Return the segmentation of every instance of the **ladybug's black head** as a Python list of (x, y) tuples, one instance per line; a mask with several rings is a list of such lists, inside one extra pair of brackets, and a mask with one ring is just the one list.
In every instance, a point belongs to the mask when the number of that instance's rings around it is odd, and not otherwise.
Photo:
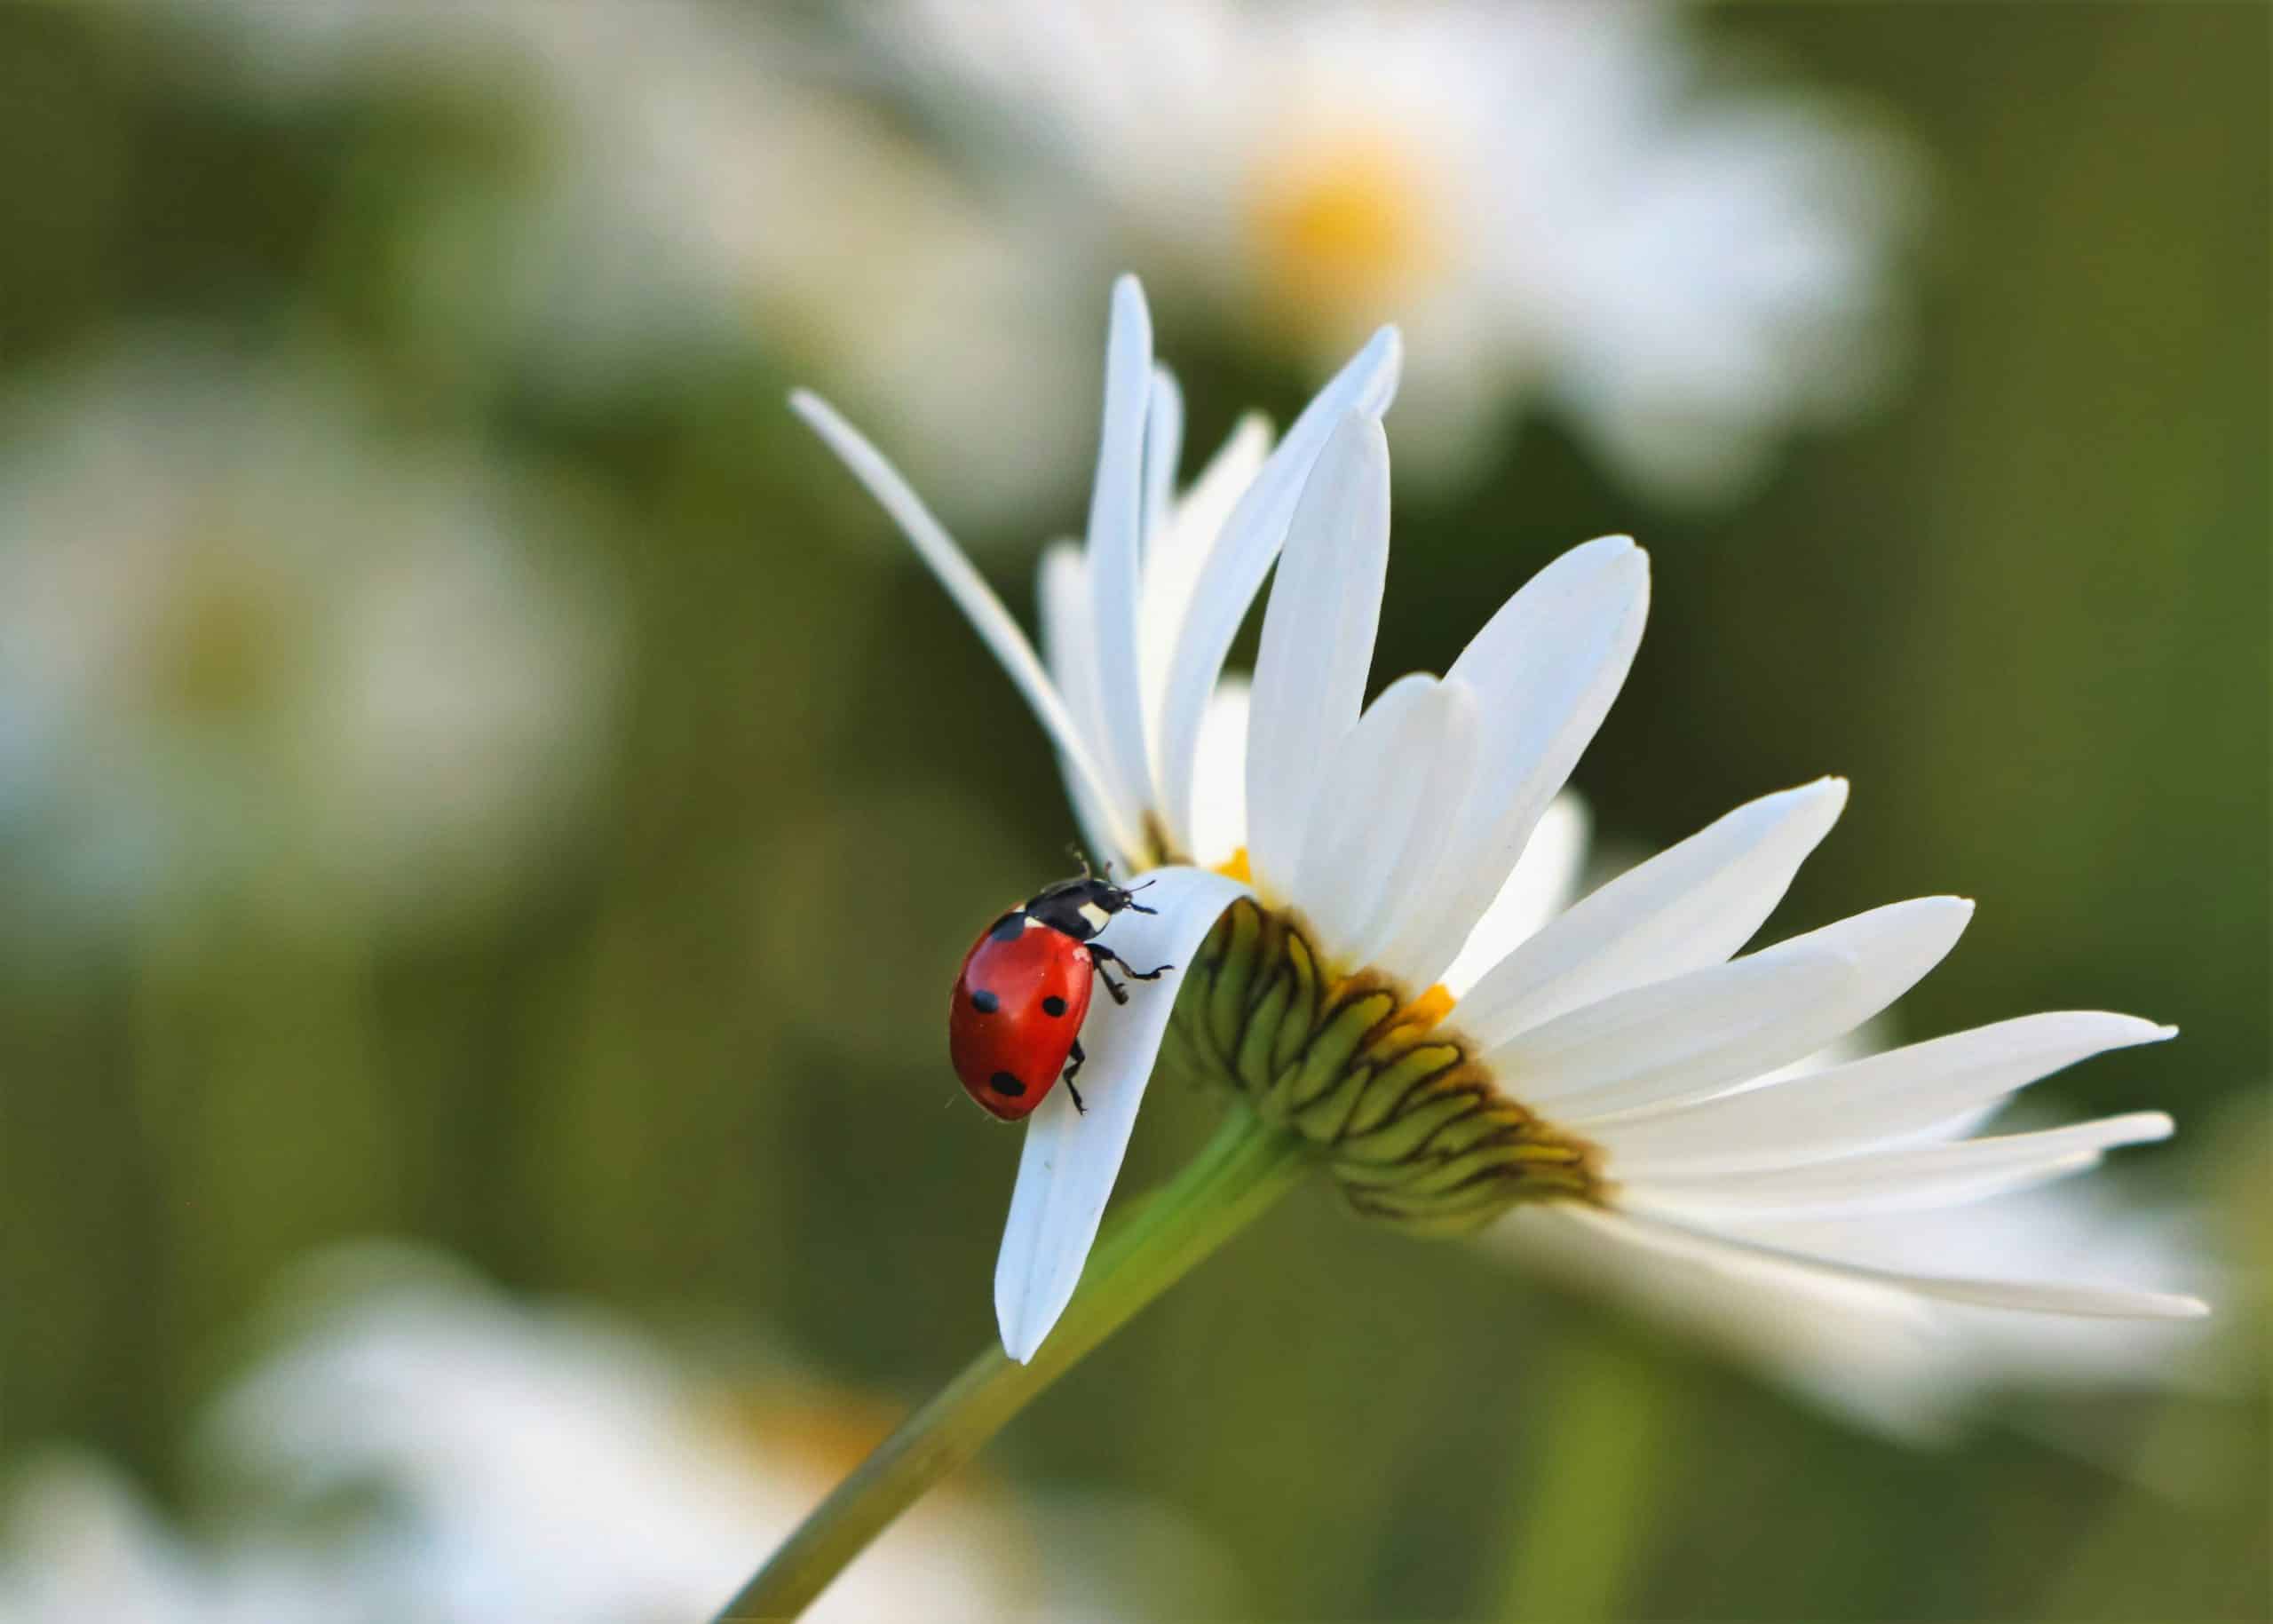
[(1131, 891), (1114, 884), (1110, 878), (1086, 875), (1051, 884), (1029, 900), (1025, 910), (1043, 923), (1079, 940), (1087, 941), (1102, 931), (1112, 915), (1125, 911), (1151, 915), (1156, 911), (1136, 901)]

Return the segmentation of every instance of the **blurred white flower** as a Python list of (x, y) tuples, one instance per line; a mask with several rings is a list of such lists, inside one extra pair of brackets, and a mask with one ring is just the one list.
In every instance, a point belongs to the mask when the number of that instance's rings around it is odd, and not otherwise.
[[(88, 1457), (59, 1453), (19, 1471), (0, 1547), (0, 1624), (639, 1624), (707, 1618), (890, 1423), (876, 1399), (785, 1383), (756, 1388), (706, 1374), (598, 1311), (516, 1304), (431, 1254), (368, 1242), (320, 1256), (287, 1281), (269, 1320), (277, 1343), (210, 1406), (195, 1437), (201, 1534), (177, 1533), (114, 1470)], [(1144, 1501), (1075, 1493), (1028, 1503), (967, 1482), (931, 1495), (845, 1573), (809, 1616), (820, 1620), (1087, 1620), (1221, 1613), (1232, 1575), (1219, 1550), (1183, 1519)]]
[(277, 878), (282, 906), (323, 910), (351, 896), (395, 918), (458, 910), (491, 896), (569, 821), (594, 768), (614, 655), (611, 611), (586, 563), (564, 545), (531, 543), (533, 494), (464, 451), (397, 445), (382, 435), (354, 395), (313, 359), (243, 363), (218, 350), (154, 339), (64, 372), (22, 380), (0, 430), (0, 861), (25, 875), (13, 894), (90, 906), (97, 916), (160, 895)]
[(1847, 415), (1872, 398), (1898, 352), (1899, 250), (1918, 214), (1918, 178), (1908, 150), (1851, 107), (1740, 71), (1668, 6), (1598, 0), (1340, 0), (1295, 6), (1206, 0), (1061, 5), (1047, 0), (899, 0), (863, 12), (863, 35), (942, 129), (959, 134), (992, 188), (1050, 223), (1060, 261), (1086, 281), (1132, 262), (1174, 297), (1209, 303), (1231, 329), (1284, 346), (1323, 371), (1372, 328), (1394, 317), (1408, 343), (1404, 418), (1424, 474), (1470, 457), (1502, 432), (1501, 407), (1535, 400), (1559, 413), (1624, 471), (1668, 499), (1721, 497), (1753, 480), (1784, 433)]
[[(268, 0), (165, 0), (234, 83), (287, 103), (379, 86), (450, 90), (527, 122), (503, 181), (434, 194), (410, 217), (400, 297), (446, 341), (577, 393), (685, 374), (715, 353), (757, 343), (787, 365), (841, 379), (847, 395), (941, 454), (931, 467), (959, 513), (990, 519), (1052, 491), (1040, 481), (1073, 460), (1089, 353), (1086, 321), (1036, 220), (1026, 232), (984, 212), (927, 150), (875, 111), (788, 69), (782, 35), (762, 10), (673, 0), (487, 0), (475, 6), (422, 0), (333, 0), (278, 7)], [(968, 436), (974, 417), (990, 424), (988, 436)]]

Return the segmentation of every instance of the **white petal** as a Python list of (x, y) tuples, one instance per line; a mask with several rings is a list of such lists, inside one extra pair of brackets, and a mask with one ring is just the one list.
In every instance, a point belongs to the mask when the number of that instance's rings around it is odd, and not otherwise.
[(1574, 1129), (1620, 1113), (1661, 1111), (1711, 1096), (1816, 1050), (1894, 1002), (1947, 953), (1972, 915), (1970, 902), (1931, 897), (1881, 907), (1733, 961), (1624, 993), (1556, 1018), (1487, 1052), (1485, 1063), (1509, 1093), (1527, 1105), (1552, 1105), (1555, 1120)]
[[(1509, 878), (1477, 922), (1457, 957), (1440, 978), (1448, 990), (1462, 999), (1487, 971), (1569, 907), (1585, 867), (1592, 820), (1582, 797), (1568, 788), (1550, 803)], [(1384, 963), (1399, 963), (1412, 950), (1408, 945), (1393, 943), (1382, 951)], [(1461, 1029), (1474, 1036), (1463, 1015)]]
[(1370, 670), (1389, 551), (1390, 479), (1386, 441), (1379, 420), (1355, 413), (1345, 417), (1320, 452), (1295, 511), (1265, 615), (1252, 687), (1253, 729), (1247, 767), (1250, 866), (1262, 892), (1283, 899), (1304, 895), (1294, 888), (1295, 865), (1304, 852), (1304, 832), (1340, 742), (1357, 724)]
[[(1084, 737), (1097, 737), (1095, 640), (1090, 632), (1090, 606), (1084, 556), (1077, 543), (1062, 539), (1044, 548), (1039, 572), (1037, 591), (1043, 654), (1067, 709)], [(1081, 775), (1059, 753), (1059, 762), (1070, 798), (1092, 860), (1133, 865), (1141, 855), (1118, 844), (1107, 810), (1095, 800)]]
[(1752, 935), (1781, 899), (1799, 866), (1833, 826), (1847, 801), (1845, 780), (1827, 779), (1749, 803), (1601, 887), (1484, 974), (1461, 1002), (1461, 1028), (1485, 1045), (1497, 1043), (1564, 1012), (1624, 990), (1723, 962)]
[(1374, 963), (1380, 944), (1396, 926), (1399, 905), (1411, 894), (1414, 876), (1437, 856), (1447, 808), (1454, 808), (1474, 768), (1475, 704), (1463, 685), (1415, 674), (1401, 679), (1382, 693), (1333, 754), (1321, 800), (1300, 859), (1293, 893), (1319, 932), (1329, 962), (1346, 968)]
[[(1181, 981), (1178, 970), (1154, 983), (1135, 983), (1126, 1007), (1100, 997), (1093, 1002), (1081, 1034), (1088, 1058), (1078, 1081), (1089, 1110), (1077, 1113), (1067, 1090), (1057, 1088), (1030, 1118), (995, 1277), (995, 1302), (1004, 1351), (1022, 1364), (1032, 1358), (1073, 1295), (1113, 1189)], [(1162, 964), (1186, 965), (1223, 909), (1245, 889), (1236, 882), (1206, 871), (1170, 867), (1152, 871), (1145, 901), (1159, 910), (1157, 917), (1116, 915), (1105, 935), (1111, 947), (1142, 970)]]
[(1622, 1177), (1737, 1173), (1856, 1153), (1881, 1145), (1906, 1140), (1970, 1117), (2033, 1081), (2104, 1050), (2169, 1038), (2176, 1030), (2130, 1017), (2100, 1012), (2055, 1012), (2024, 1017), (1905, 1047), (1649, 1118), (1604, 1126), (1595, 1134)]
[(1978, 1306), (2094, 1317), (2126, 1318), (2198, 1318), (2209, 1310), (2195, 1297), (2089, 1285), (1947, 1277), (1884, 1269), (1811, 1256), (1574, 1202), (1563, 1205), (1563, 1214), (1619, 1240), (1675, 1256), (1703, 1268), (1741, 1275), (1763, 1261), (1810, 1271), (1828, 1278), (1895, 1287), (1923, 1298)]
[(1140, 568), (1154, 538), (1166, 533), (1173, 522), (1176, 503), (1176, 479), (1181, 456), (1184, 424), (1184, 407), (1180, 390), (1168, 368), (1157, 363), (1153, 368), (1150, 400), (1146, 413), (1144, 477), (1144, 511), (1141, 530)]
[(1172, 658), (1161, 712), (1160, 807), (1173, 828), (1187, 827), (1199, 729), (1230, 646), (1287, 534), (1295, 503), (1318, 453), (1344, 416), (1355, 409), (1379, 417), (1395, 392), (1401, 345), (1394, 329), (1382, 329), (1308, 405), (1250, 484), (1211, 543)]
[(1098, 750), (1121, 806), (1138, 812), (1154, 804), (1139, 661), (1136, 620), (1141, 603), (1140, 544), (1146, 416), (1153, 384), (1151, 327), (1140, 286), (1133, 276), (1122, 275), (1113, 287), (1098, 461), (1089, 517), (1087, 556), (1101, 732)]
[(1650, 588), (1646, 556), (1625, 537), (1606, 537), (1569, 551), (1527, 582), (1477, 635), (1447, 675), (1469, 685), (1482, 708), (1478, 773), (1464, 815), (1415, 914), (1428, 956), (1415, 956), (1413, 975), (1425, 983), (1438, 980), (1514, 867), (1541, 814), (1565, 780), (1621, 687), (1642, 635)]
[(803, 389), (790, 395), (791, 408), (812, 426), (897, 523), (1002, 666), (1054, 742), (1071, 772), (1085, 783), (1093, 804), (1105, 809), (1117, 848), (1134, 850), (1140, 819), (1112, 800), (1096, 758), (1025, 634), (961, 550), (889, 462), (823, 400)]
[(1245, 680), (1228, 677), (1218, 686), (1201, 733), (1195, 783), (1190, 854), (1193, 861), (1208, 867), (1226, 861), (1246, 843), (1245, 777), (1249, 720), (1249, 688)]
[[(1147, 531), (1143, 558), (1143, 603), (1139, 617), (1140, 661), (1144, 675), (1147, 719), (1154, 749), (1156, 783), (1163, 705), (1170, 662), (1203, 565), (1234, 503), (1262, 468), (1271, 445), (1270, 424), (1261, 414), (1248, 413), (1239, 421), (1221, 448), (1173, 508), (1167, 527)], [(1170, 832), (1181, 843), (1189, 832), (1169, 820)]]
[(1909, 1211), (1957, 1205), (2021, 1189), (2095, 1165), (2108, 1148), (2167, 1138), (2174, 1125), (2163, 1113), (2143, 1112), (2034, 1132), (1913, 1146), (1739, 1176), (1670, 1176), (1637, 1179), (1613, 1166), (1622, 1209), (1708, 1225), (1721, 1220), (1764, 1217), (1813, 1218)]

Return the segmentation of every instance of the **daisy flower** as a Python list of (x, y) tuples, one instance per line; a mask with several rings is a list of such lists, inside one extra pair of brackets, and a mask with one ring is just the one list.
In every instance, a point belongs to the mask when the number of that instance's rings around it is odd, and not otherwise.
[(411, 324), (464, 356), (574, 398), (696, 374), (755, 345), (788, 365), (823, 370), (916, 445), (950, 446), (977, 401), (1002, 431), (977, 459), (925, 468), (964, 513), (994, 517), (1034, 494), (1035, 471), (1071, 461), (1087, 331), (1069, 288), (1021, 225), (992, 218), (934, 155), (875, 108), (789, 70), (788, 43), (760, 12), (680, 0), (486, 0), (477, 6), (424, 0), (161, 0), (161, 11), (199, 47), (184, 59), (234, 91), (290, 107), (383, 93), (460, 97), (518, 138), (487, 170), (435, 175), (393, 218), (401, 305)]
[(539, 549), (523, 527), (550, 506), (540, 491), (456, 447), (402, 444), (381, 430), (339, 373), (315, 351), (250, 363), (185, 339), (148, 342), (23, 382), (6, 407), (5, 455), (0, 455), (0, 862), (22, 877), (14, 893), (98, 923), (151, 902), (243, 886), (261, 875), (291, 870), (295, 883), (272, 891), (318, 908), (351, 897), (393, 920), (435, 917), (492, 898), (567, 825), (590, 780), (612, 683), (616, 627), (594, 569), (560, 542)]
[[(867, 442), (810, 395), (796, 405), (896, 518), (1026, 694), (1061, 755), (1083, 821), (1152, 885), (1160, 916), (1114, 926), (1124, 957), (1179, 965), (1176, 992), (1096, 1011), (1084, 1033), (1086, 1117), (1057, 1089), (1031, 1117), (995, 1283), (1005, 1350), (1030, 1359), (1072, 1295), (1156, 1058), (1237, 1092), (1261, 1120), (1300, 1139), (1358, 1211), (1421, 1234), (1470, 1233), (1499, 1221), (1557, 1224), (1584, 1245), (1657, 1259), (1701, 1278), (1794, 1277), (1936, 1303), (2090, 1316), (2188, 1316), (2205, 1311), (2190, 1296), (1969, 1271), (1974, 1246), (1926, 1266), (1864, 1262), (1763, 1237), (1763, 1221), (1871, 1216), (1888, 1224), (2088, 1168), (2111, 1147), (2166, 1137), (2171, 1120), (2149, 1111), (2034, 1133), (1974, 1137), (1988, 1112), (2027, 1082), (2097, 1052), (2172, 1035), (2145, 1020), (2094, 1012), (2028, 1016), (1791, 1078), (1774, 1074), (1880, 1014), (1954, 946), (1973, 905), (1948, 896), (1900, 902), (1740, 955), (1845, 804), (1847, 785), (1831, 778), (1753, 801), (1539, 923), (1548, 811), (1621, 685), (1640, 639), (1649, 592), (1644, 554), (1620, 536), (1566, 552), (1501, 606), (1442, 677), (1407, 675), (1365, 702), (1389, 549), (1389, 459), (1379, 416), (1395, 384), (1396, 336), (1377, 336), (1268, 452), (1246, 427), (1180, 501), (1173, 493), (1180, 420), (1174, 385), (1155, 366), (1143, 294), (1124, 278), (1113, 296), (1101, 446), (1085, 546), (1049, 553), (1041, 577), (1047, 664), (914, 495)], [(1225, 650), (1276, 556), (1241, 748), (1200, 749), (1211, 700), (1230, 738), (1240, 700), (1219, 684)], [(1225, 821), (1236, 798), (1239, 842), (1219, 872), (1192, 864), (1201, 806)]]
[(1089, 266), (1136, 262), (1181, 298), (1321, 369), (1394, 312), (1409, 345), (1405, 409), (1434, 472), (1473, 458), (1500, 438), (1505, 406), (1538, 403), (1556, 413), (1628, 476), (1666, 498), (1723, 496), (1757, 477), (1779, 438), (1866, 405), (1897, 355), (1902, 258), (1921, 190), (1908, 149), (1850, 108), (1731, 67), (1670, 5), (1469, 0), (1271, 5), (1240, 0), (1168, 0), (1137, 7), (1026, 0), (904, 0), (867, 16), (867, 38), (1016, 211), (1043, 215)]

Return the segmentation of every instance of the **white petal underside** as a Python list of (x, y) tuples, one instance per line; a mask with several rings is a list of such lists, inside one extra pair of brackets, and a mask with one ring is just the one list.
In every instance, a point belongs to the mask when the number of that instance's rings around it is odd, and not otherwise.
[(1632, 1177), (1613, 1168), (1619, 1184), (1618, 1205), (1628, 1210), (1709, 1225), (1718, 1219), (1751, 1217), (1812, 1218), (1911, 1211), (1961, 1204), (2022, 1189), (2098, 1164), (2106, 1149), (2166, 1138), (2174, 1125), (2164, 1113), (2143, 1112), (2034, 1132), (1909, 1146), (1817, 1163), (1732, 1176)]
[(1543, 812), (1561, 788), (1620, 688), (1640, 640), (1648, 602), (1647, 557), (1626, 537), (1605, 537), (1571, 550), (1531, 579), (1478, 633), (1447, 673), (1469, 686), (1480, 707), (1478, 770), (1463, 814), (1412, 915), (1415, 924), (1404, 935), (1402, 962), (1388, 966), (1422, 986), (1439, 980), (1516, 863)]
[(1398, 923), (1398, 909), (1410, 895), (1416, 875), (1437, 858), (1447, 808), (1456, 808), (1475, 765), (1476, 707), (1463, 685), (1414, 674), (1386, 688), (1332, 752), (1317, 809), (1295, 870), (1293, 891), (1316, 931), (1329, 963), (1348, 968), (1374, 963), (1380, 944)]
[(2167, 1039), (2176, 1029), (2130, 1017), (2100, 1012), (2053, 1012), (2024, 1017), (1905, 1047), (1648, 1118), (1602, 1125), (1594, 1135), (1621, 1177), (1729, 1175), (1829, 1160), (1934, 1133), (1946, 1125), (1967, 1125), (2012, 1092), (2089, 1057), (2112, 1049)]
[[(1078, 1113), (1066, 1089), (1056, 1088), (1029, 1118), (994, 1281), (998, 1321), (1005, 1351), (1021, 1363), (1031, 1359), (1073, 1294), (1121, 1166), (1181, 982), (1180, 968), (1154, 983), (1133, 984), (1126, 1007), (1100, 997), (1093, 1001), (1081, 1034), (1088, 1058), (1078, 1081), (1089, 1110)], [(1144, 970), (1160, 964), (1185, 966), (1223, 909), (1245, 888), (1213, 872), (1168, 867), (1152, 871), (1145, 899), (1159, 915), (1116, 915), (1104, 936), (1114, 951)]]
[[(1550, 803), (1513, 870), (1440, 978), (1455, 997), (1463, 999), (1490, 969), (1570, 907), (1584, 868), (1592, 820), (1582, 797), (1568, 788)], [(1382, 949), (1385, 959), (1398, 956), (1402, 946), (1394, 942)], [(1476, 1037), (1463, 1013), (1461, 1030)]]
[(1379, 421), (1354, 413), (1344, 418), (1319, 453), (1295, 510), (1265, 614), (1250, 697), (1254, 724), (1247, 767), (1249, 860), (1260, 891), (1280, 899), (1308, 896), (1293, 884), (1306, 828), (1344, 738), (1358, 723), (1371, 666), (1389, 551), (1390, 481), (1386, 441)]
[[(1083, 553), (1077, 543), (1062, 539), (1044, 548), (1038, 575), (1037, 598), (1043, 657), (1067, 709), (1085, 737), (1098, 737), (1095, 640), (1089, 631), (1090, 607)], [(1059, 753), (1060, 768), (1077, 820), (1093, 860), (1130, 863), (1137, 855), (1120, 846), (1113, 833), (1116, 826), (1108, 808), (1097, 804), (1082, 778)]]
[(1483, 974), (1462, 1002), (1461, 1026), (1485, 1046), (1499, 1043), (1558, 1015), (1625, 990), (1724, 961), (1754, 932), (1781, 899), (1799, 866), (1829, 830), (1845, 804), (1848, 788), (1842, 780), (1826, 779), (1754, 801), (1602, 886)]
[(1865, 1285), (1890, 1287), (1921, 1298), (1986, 1308), (2110, 1318), (2198, 1318), (2208, 1310), (2195, 1297), (2100, 1286), (2038, 1281), (1973, 1279), (1889, 1270), (1785, 1250), (1768, 1245), (1574, 1202), (1562, 1204), (1556, 1211), (1611, 1238), (1680, 1258), (1704, 1268), (1746, 1277), (1762, 1264), (1801, 1270)]
[(865, 438), (819, 396), (800, 389), (790, 396), (791, 406), (818, 433), (897, 523), (1019, 690), (1072, 772), (1088, 786), (1092, 803), (1105, 808), (1113, 824), (1113, 845), (1122, 850), (1136, 849), (1136, 830), (1108, 793), (1100, 765), (1026, 635), (968, 558), (890, 463)]
[(1184, 428), (1183, 396), (1171, 371), (1163, 365), (1154, 364), (1146, 413), (1142, 477), (1143, 514), (1140, 528), (1140, 572), (1150, 569), (1149, 553), (1154, 538), (1165, 535), (1171, 525), (1176, 505), (1176, 481), (1181, 454)]
[(1312, 400), (1265, 462), (1211, 543), (1171, 661), (1160, 718), (1159, 804), (1173, 828), (1188, 826), (1198, 734), (1230, 646), (1286, 535), (1297, 498), (1313, 462), (1333, 430), (1352, 409), (1380, 416), (1394, 394), (1401, 351), (1395, 329), (1384, 329)]
[(1928, 898), (1879, 908), (1733, 961), (1622, 993), (1556, 1018), (1487, 1052), (1485, 1062), (1509, 1092), (1528, 1105), (1552, 1105), (1556, 1121), (1585, 1133), (1588, 1124), (1620, 1114), (1667, 1110), (1732, 1089), (1821, 1047), (1893, 1002), (1947, 953), (1970, 916), (1971, 904), (1952, 898)]
[(1122, 811), (1136, 813), (1153, 804), (1136, 627), (1141, 600), (1140, 538), (1143, 516), (1146, 416), (1154, 387), (1151, 329), (1142, 291), (1134, 276), (1123, 275), (1113, 287), (1098, 463), (1091, 496), (1086, 549), (1100, 723), (1098, 753)]

